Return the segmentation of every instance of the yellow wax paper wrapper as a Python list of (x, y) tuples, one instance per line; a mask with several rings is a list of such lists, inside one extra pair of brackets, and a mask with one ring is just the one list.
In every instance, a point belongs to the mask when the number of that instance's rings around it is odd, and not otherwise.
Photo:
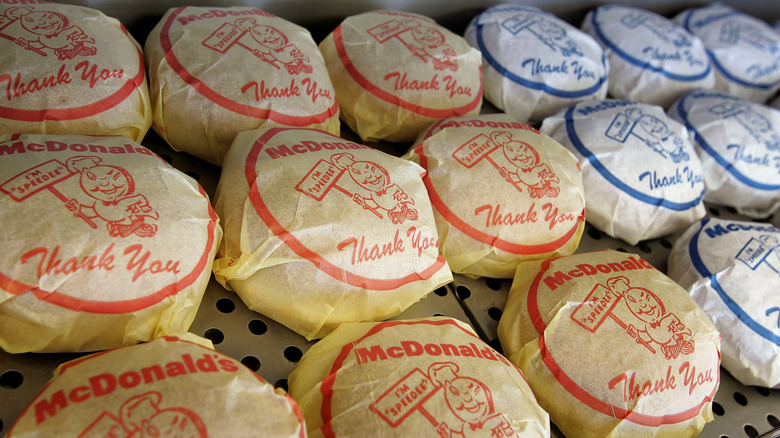
[(144, 54), (149, 71), (151, 100), (154, 111), (154, 128), (174, 149), (186, 152), (220, 166), (237, 132), (263, 127), (280, 126), (318, 128), (338, 135), (340, 131), (339, 106), (323, 58), (309, 32), (304, 28), (267, 12), (247, 7), (180, 7), (169, 9), (146, 39)]
[(95, 9), (47, 2), (13, 2), (18, 4), (0, 4), (0, 49), (3, 59), (0, 69), (0, 89), (6, 90), (0, 100), (0, 133), (74, 134), (83, 135), (123, 135), (140, 143), (152, 124), (152, 114), (141, 48), (120, 22)]
[(147, 149), (123, 137), (30, 135), (0, 139), (0, 220), (4, 225), (4, 249), (0, 258), (0, 346), (9, 353), (88, 351), (107, 349), (149, 340), (162, 335), (186, 333), (194, 317), (210, 277), (213, 258), (222, 234), (217, 217), (204, 191), (193, 179), (172, 167)]
[(478, 114), (482, 104), (481, 54), (478, 50), (470, 47), (466, 41), (429, 18), (416, 14), (394, 11), (372, 11), (346, 18), (337, 28), (319, 44), (333, 83), (341, 109), (342, 120), (364, 140), (383, 140), (399, 142), (410, 142), (426, 127), (435, 120), (449, 117)]
[(511, 278), (520, 262), (571, 254), (576, 250), (585, 225), (585, 196), (578, 162), (574, 155), (554, 140), (534, 128), (518, 122), (503, 113), (479, 116), (455, 118), (439, 121), (423, 132), (404, 158), (414, 160), (427, 170), (423, 179), (432, 201), (441, 243), (440, 250), (454, 272), (476, 277)]
[(691, 437), (697, 435), (706, 423), (713, 420), (712, 401), (720, 382), (720, 333), (684, 289), (636, 255), (610, 250), (605, 250), (522, 264), (518, 269), (498, 329), (499, 338), (505, 353), (523, 371), (541, 406), (549, 412), (552, 421), (568, 437)]
[(63, 436), (128, 438), (141, 436), (162, 437), (255, 436), (261, 431), (264, 436), (306, 438), (303, 416), (296, 402), (234, 359), (198, 343), (174, 337), (162, 337), (147, 343), (97, 353), (64, 363), (55, 370), (54, 376), (24, 411), (9, 431), (7, 437), (40, 437)]
[(306, 419), (309, 437), (418, 436), (433, 437), (468, 436), (515, 437), (550, 437), (549, 416), (537, 403), (521, 372), (504, 357), (478, 338), (468, 325), (452, 318), (434, 317), (426, 319), (403, 320), (374, 323), (346, 323), (313, 346), (303, 357), (289, 379), (290, 394), (299, 402)]
[(214, 272), (219, 282), (236, 291), (249, 308), (272, 318), (310, 339), (322, 337), (344, 322), (375, 321), (394, 317), (432, 291), (452, 280), (452, 273), (438, 250), (438, 236), (429, 199), (421, 178), (424, 171), (414, 163), (318, 130), (270, 128), (239, 133), (227, 156), (217, 190), (214, 206), (225, 226), (225, 236), (214, 265)]

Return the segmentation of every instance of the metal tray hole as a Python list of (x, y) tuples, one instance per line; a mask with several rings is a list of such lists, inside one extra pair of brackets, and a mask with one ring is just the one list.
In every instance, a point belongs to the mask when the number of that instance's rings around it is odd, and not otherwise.
[(248, 368), (256, 372), (261, 367), (261, 363), (259, 359), (254, 356), (248, 355), (249, 356), (245, 356), (241, 359), (241, 363)]
[(212, 341), (213, 344), (217, 345), (224, 341), (224, 335), (222, 331), (217, 328), (208, 328), (204, 333), (204, 337)]
[(299, 347), (293, 346), (288, 346), (284, 351), (285, 358), (291, 362), (299, 362), (303, 354)]
[(24, 379), (23, 375), (18, 371), (14, 370), (10, 370), (0, 374), (0, 387), (7, 389), (15, 389), (19, 388), (22, 384)]
[(742, 406), (746, 406), (748, 404), (748, 400), (747, 399), (742, 393), (738, 392), (733, 392), (733, 397), (736, 402)]
[(767, 388), (761, 387), (756, 386), (755, 388), (757, 392), (761, 395), (766, 397), (770, 395), (771, 391)]
[(713, 413), (718, 416), (722, 416), (726, 413), (725, 412), (724, 408), (718, 403), (714, 401), (712, 405)]
[(492, 307), (488, 309), (488, 316), (492, 319), (496, 321), (500, 321), (502, 314), (503, 313), (501, 309), (494, 307)]
[(659, 241), (660, 245), (667, 249), (671, 249), (673, 246), (673, 244), (668, 240), (664, 238), (659, 239)]
[(465, 300), (469, 298), (471, 296), (471, 292), (467, 287), (462, 285), (458, 285), (456, 288), (456, 293), (457, 297), (461, 300)]
[(709, 206), (709, 211), (712, 216), (720, 216), (720, 212), (717, 207), (712, 206), (710, 208)]
[(249, 322), (248, 327), (250, 332), (256, 335), (262, 335), (266, 333), (268, 328), (266, 323), (263, 320), (255, 319)]
[(499, 353), (503, 355), (503, 349), (500, 343), (500, 340), (496, 338), (488, 342), (489, 345), (495, 350)]
[(744, 426), (744, 430), (747, 436), (751, 438), (755, 438), (759, 435), (758, 431), (752, 426), (748, 424)]
[(767, 417), (767, 422), (774, 428), (780, 427), (780, 420), (776, 417), (774, 415), (768, 414)]
[(441, 287), (439, 288), (438, 288), (433, 292), (437, 295), (443, 297), (447, 296), (448, 292), (446, 288), (445, 287)]
[(499, 279), (491, 278), (487, 278), (485, 281), (486, 286), (492, 290), (497, 291), (501, 289), (502, 285), (501, 281)]
[(645, 253), (651, 253), (652, 251), (652, 247), (648, 244), (645, 242), (639, 242), (638, 245), (639, 250)]
[(286, 393), (288, 390), (288, 383), (287, 379), (279, 379), (274, 383), (274, 387), (278, 389), (283, 389)]
[(588, 235), (594, 240), (598, 240), (602, 238), (602, 232), (597, 229), (592, 227), (588, 227), (587, 232)]
[(234, 311), (236, 306), (234, 302), (228, 298), (221, 298), (216, 301), (216, 307), (220, 312), (225, 313), (230, 313)]

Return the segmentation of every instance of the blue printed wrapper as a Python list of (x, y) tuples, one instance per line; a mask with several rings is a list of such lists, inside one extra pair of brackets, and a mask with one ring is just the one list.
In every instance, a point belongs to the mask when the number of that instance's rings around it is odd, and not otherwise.
[(483, 56), (484, 94), (487, 100), (521, 122), (538, 122), (565, 107), (582, 100), (606, 98), (608, 64), (600, 47), (592, 38), (554, 15), (536, 8), (509, 4), (492, 7), (474, 18), (463, 35), (470, 45), (479, 49)]

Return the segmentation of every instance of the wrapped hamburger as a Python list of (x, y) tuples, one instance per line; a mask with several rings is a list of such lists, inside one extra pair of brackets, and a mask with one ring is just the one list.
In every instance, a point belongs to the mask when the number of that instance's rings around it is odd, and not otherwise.
[(505, 358), (478, 338), (469, 326), (454, 319), (435, 317), (426, 319), (344, 324), (313, 346), (303, 357), (289, 379), (290, 394), (299, 402), (305, 416), (309, 437), (428, 436), (550, 437), (549, 416), (537, 403), (521, 372)]
[(660, 237), (680, 230), (706, 215), (703, 203), (704, 189), (701, 164), (688, 137), (686, 128), (666, 115), (661, 107), (634, 102), (608, 99), (601, 101), (580, 102), (545, 120), (540, 130), (565, 146), (578, 157), (582, 171), (589, 222), (602, 231), (633, 245), (642, 240)]
[(609, 69), (603, 50), (590, 36), (555, 16), (536, 7), (504, 4), (489, 8), (473, 19), (465, 32), (464, 37), (472, 46), (479, 49), (483, 56), (484, 92), (485, 98), (498, 108), (520, 121), (540, 122), (546, 117), (578, 101), (605, 98), (607, 93), (607, 74)]
[(426, 127), (435, 120), (457, 116), (479, 114), (482, 102), (481, 57), (479, 51), (470, 47), (464, 39), (424, 16), (404, 12), (388, 11), (372, 11), (346, 18), (337, 28), (319, 44), (333, 83), (340, 106), (342, 120), (364, 140), (383, 140), (399, 142), (411, 142)]
[(712, 418), (712, 399), (719, 386), (720, 338), (718, 331), (698, 306), (682, 288), (638, 256), (617, 251), (605, 250), (542, 261), (528, 262), (518, 267), (498, 329), (499, 338), (507, 357), (522, 370), (539, 402), (566, 437), (694, 437)]
[(441, 251), (453, 272), (474, 276), (511, 278), (520, 262), (572, 254), (576, 249), (583, 231), (585, 219), (585, 200), (579, 165), (572, 153), (546, 135), (503, 114), (445, 119), (435, 123), (420, 136), (405, 157), (422, 165), (426, 172), (423, 178), (433, 205)]
[(190, 326), (209, 280), (214, 256), (221, 236), (218, 220), (203, 189), (192, 179), (170, 166), (147, 149), (123, 137), (30, 135), (0, 138), (0, 220), (4, 225), (4, 249), (0, 258), (0, 346), (9, 353), (94, 351), (150, 340), (161, 335), (185, 333)]
[(174, 149), (183, 151), (220, 166), (237, 132), (269, 126), (320, 128), (337, 135), (340, 131), (338, 103), (322, 56), (307, 29), (263, 11), (247, 7), (214, 8), (198, 7), (181, 7), (168, 10), (146, 40), (144, 53), (149, 70), (151, 97), (154, 110), (154, 128)]
[(205, 438), (209, 436), (256, 436), (259, 430), (266, 436), (306, 438), (305, 424), (297, 403), (234, 359), (201, 345), (173, 337), (165, 337), (143, 344), (120, 348), (83, 357), (60, 365), (55, 371), (54, 376), (21, 415), (8, 432), (7, 438), (22, 437), (30, 438), (58, 436), (101, 437), (182, 437)]
[(685, 124), (703, 167), (703, 177), (706, 188), (705, 201), (734, 207), (741, 215), (757, 218), (767, 217), (780, 206), (780, 136), (780, 110), (718, 91), (696, 90), (688, 93), (679, 99), (668, 112), (671, 117)]
[(609, 93), (612, 98), (642, 102), (666, 108), (686, 91), (698, 88), (712, 88), (715, 84), (715, 77), (706, 51), (701, 39), (667, 18), (650, 11), (635, 7), (613, 4), (601, 6), (589, 12), (582, 24), (582, 28), (602, 45), (609, 60)]
[(122, 135), (140, 143), (151, 125), (152, 116), (141, 48), (120, 23), (97, 10), (83, 7), (44, 2), (5, 2), (0, 7), (0, 51), (2, 58), (0, 65), (0, 85), (5, 90), (5, 97), (0, 104), (0, 133), (74, 134), (85, 135)]
[(213, 268), (217, 280), (237, 293), (249, 308), (274, 319), (310, 339), (324, 336), (340, 323), (381, 320), (395, 316), (436, 288), (452, 280), (451, 270), (438, 251), (438, 238), (430, 202), (421, 178), (423, 171), (417, 164), (317, 130), (270, 128), (240, 133), (231, 147), (224, 164), (215, 199), (215, 208), (224, 223), (225, 235)]
[(714, 88), (729, 94), (762, 103), (772, 97), (780, 88), (780, 71), (777, 67), (780, 62), (780, 35), (771, 28), (766, 22), (738, 11), (724, 4), (716, 3), (704, 7), (689, 9), (676, 16), (674, 20), (702, 40), (714, 67), (716, 80)]
[(780, 310), (777, 293), (780, 289), (780, 229), (769, 224), (709, 218), (691, 226), (675, 243), (669, 256), (669, 276), (689, 291), (693, 298), (722, 333), (722, 364), (741, 384), (780, 388), (780, 337), (778, 333), (778, 317)]

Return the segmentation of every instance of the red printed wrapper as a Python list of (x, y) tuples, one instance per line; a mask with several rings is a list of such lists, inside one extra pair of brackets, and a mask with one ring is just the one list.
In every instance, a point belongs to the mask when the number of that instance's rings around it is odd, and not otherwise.
[(520, 262), (572, 254), (577, 248), (585, 224), (585, 200), (578, 162), (574, 155), (548, 136), (503, 114), (492, 114), (482, 116), (454, 118), (437, 122), (424, 132), (405, 157), (421, 164), (426, 170), (424, 181), (433, 205), (440, 238), (440, 249), (453, 272), (476, 276), (511, 278)]
[(311, 348), (303, 357), (289, 379), (290, 394), (299, 402), (306, 419), (309, 437), (425, 436), (546, 437), (550, 436), (549, 416), (539, 406), (521, 372), (505, 358), (478, 338), (467, 324), (449, 318), (426, 319), (344, 324)]
[(14, 2), (14, 5), (0, 5), (0, 52), (3, 56), (0, 72), (0, 133), (11, 133), (109, 135), (122, 135), (140, 142), (153, 122), (141, 48), (118, 21), (90, 8), (44, 2)]
[(30, 352), (93, 351), (146, 341), (162, 335), (183, 333), (188, 330), (210, 277), (211, 267), (221, 233), (217, 218), (204, 191), (194, 180), (173, 168), (147, 149), (123, 137), (20, 135), (0, 143), (0, 221), (3, 225), (4, 250), (0, 259), (0, 346), (9, 353)]
[(335, 93), (321, 54), (308, 31), (300, 26), (261, 10), (245, 7), (219, 8), (182, 7), (168, 10), (147, 38), (144, 52), (149, 70), (152, 105), (154, 109), (154, 128), (174, 149), (183, 151), (220, 166), (227, 151), (238, 132), (263, 127), (307, 127), (321, 129), (338, 135), (340, 131), (339, 110)]
[(462, 38), (426, 17), (414, 14), (391, 11), (375, 11), (349, 17), (319, 44), (341, 106), (343, 121), (364, 140), (379, 140), (410, 142), (426, 127), (435, 120), (451, 117), (478, 114), (482, 103), (481, 54)]
[(706, 423), (713, 420), (711, 403), (720, 381), (720, 334), (685, 290), (638, 256), (616, 251), (606, 250), (523, 264), (518, 269), (497, 331), (506, 355), (523, 371), (541, 406), (549, 412), (553, 423), (568, 437), (646, 436), (691, 437), (697, 435)]
[(302, 415), (297, 403), (234, 359), (204, 346), (177, 338), (165, 337), (143, 344), (98, 353), (65, 363), (56, 369), (53, 377), (25, 410), (9, 431), (7, 436), (32, 438), (57, 436), (84, 437), (134, 437), (147, 436), (160, 437), (255, 436), (261, 430), (266, 436), (306, 438), (306, 431)]
[(250, 308), (276, 320), (308, 338), (322, 337), (342, 322), (375, 321), (395, 316), (433, 290), (452, 280), (451, 270), (438, 251), (438, 238), (430, 202), (421, 178), (424, 171), (416, 164), (317, 130), (271, 128), (240, 133), (227, 155), (215, 198), (215, 208), (225, 224), (225, 237), (214, 265), (217, 281), (235, 291)]

